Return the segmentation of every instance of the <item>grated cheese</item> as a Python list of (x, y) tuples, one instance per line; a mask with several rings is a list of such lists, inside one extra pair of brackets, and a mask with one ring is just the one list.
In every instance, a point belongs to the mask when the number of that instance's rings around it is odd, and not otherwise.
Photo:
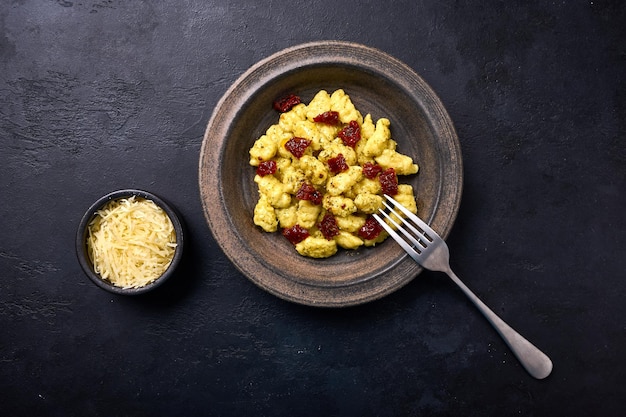
[(173, 258), (176, 246), (176, 234), (170, 219), (163, 209), (156, 205), (153, 201), (133, 196), (131, 197), (112, 201), (97, 213), (88, 228), (87, 245), (89, 256), (96, 273), (116, 286), (124, 288), (135, 288), (145, 286), (162, 275), (169, 266)]

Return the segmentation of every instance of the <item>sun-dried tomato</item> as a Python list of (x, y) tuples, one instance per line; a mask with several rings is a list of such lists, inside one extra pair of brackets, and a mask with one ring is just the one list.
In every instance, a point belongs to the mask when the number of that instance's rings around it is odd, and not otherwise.
[(332, 240), (333, 237), (339, 235), (340, 232), (339, 227), (334, 216), (330, 213), (327, 213), (322, 220), (318, 225), (319, 229), (323, 235), (327, 240)]
[(270, 161), (265, 161), (260, 163), (258, 167), (256, 172), (258, 176), (264, 177), (262, 176), (274, 174), (277, 170), (277, 165), (276, 161), (272, 160), (268, 160)]
[(398, 181), (396, 173), (394, 168), (390, 167), (382, 172), (379, 176), (379, 180), (383, 193), (389, 195), (396, 195), (398, 192)]
[(312, 202), (317, 205), (320, 205), (322, 202), (322, 194), (312, 185), (307, 183), (303, 183), (299, 189), (296, 194), (296, 198), (300, 200), (307, 200)]
[(331, 158), (327, 161), (330, 171), (334, 174), (345, 171), (349, 169), (349, 167), (343, 155), (341, 153), (336, 156), (337, 157)]
[(301, 226), (296, 224), (296, 225), (290, 228), (284, 228), (282, 231), (283, 236), (288, 239), (291, 243), (295, 245), (299, 243), (305, 239), (310, 236), (309, 231)]
[(361, 238), (365, 239), (370, 240), (377, 238), (382, 231), (384, 229), (372, 215), (368, 216), (364, 225), (359, 229), (358, 234)]
[(292, 94), (288, 94), (290, 95), (285, 96), (274, 101), (273, 106), (274, 109), (282, 113), (287, 112), (296, 105), (301, 103), (301, 100), (299, 96)]
[(335, 125), (339, 124), (339, 113), (335, 111), (329, 111), (322, 113), (314, 117), (313, 121), (329, 125)]
[(358, 142), (361, 138), (360, 129), (358, 122), (353, 120), (345, 127), (340, 131), (338, 135), (342, 140), (345, 145), (354, 148)]
[(370, 162), (366, 162), (363, 166), (363, 174), (366, 178), (371, 179), (375, 178), (382, 170), (382, 168), (380, 165), (374, 164)]
[(303, 138), (297, 137), (293, 137), (286, 142), (284, 146), (291, 154), (300, 159), (305, 153), (307, 147), (311, 144), (311, 140)]

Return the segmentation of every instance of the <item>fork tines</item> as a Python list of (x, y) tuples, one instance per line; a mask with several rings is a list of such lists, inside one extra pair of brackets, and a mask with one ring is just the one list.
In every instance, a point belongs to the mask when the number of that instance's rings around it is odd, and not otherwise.
[[(435, 240), (429, 234), (429, 226), (417, 216), (412, 213), (401, 204), (391, 197), (385, 194), (384, 196), (392, 205), (388, 204), (385, 200), (383, 203), (387, 210), (382, 209), (378, 210), (387, 221), (384, 220), (376, 214), (372, 215), (390, 235), (406, 250), (407, 240), (412, 243), (412, 249), (419, 254)], [(402, 238), (395, 230), (399, 231), (404, 235), (406, 239)]]

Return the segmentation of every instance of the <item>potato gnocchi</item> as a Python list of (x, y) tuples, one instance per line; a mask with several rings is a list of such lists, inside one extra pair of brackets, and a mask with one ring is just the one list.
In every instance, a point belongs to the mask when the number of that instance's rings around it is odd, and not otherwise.
[(282, 99), (283, 106), (274, 105), (281, 112), (278, 123), (273, 125), (257, 140), (249, 151), (250, 165), (257, 168), (254, 180), (258, 184), (259, 198), (254, 210), (253, 222), (267, 232), (272, 233), (281, 230), (282, 234), (293, 243), (299, 255), (315, 258), (325, 258), (334, 255), (339, 248), (354, 249), (364, 246), (373, 246), (385, 240), (388, 236), (371, 215), (383, 207), (383, 194), (392, 195), (415, 214), (417, 211), (412, 185), (398, 183), (397, 175), (411, 175), (418, 172), (418, 166), (411, 157), (398, 152), (396, 142), (391, 138), (390, 121), (384, 117), (375, 122), (369, 113), (364, 118), (343, 90), (339, 89), (330, 94), (324, 90), (319, 91), (308, 105), (301, 103), (299, 97), (293, 95)]

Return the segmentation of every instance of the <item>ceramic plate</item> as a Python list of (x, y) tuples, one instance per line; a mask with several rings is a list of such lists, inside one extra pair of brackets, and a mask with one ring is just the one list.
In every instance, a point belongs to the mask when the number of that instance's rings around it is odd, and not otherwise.
[(384, 117), (390, 119), (392, 137), (398, 144), (398, 150), (413, 157), (420, 168), (419, 174), (401, 178), (401, 182), (413, 184), (418, 206), (418, 215), (425, 219), (443, 238), (447, 237), (457, 214), (462, 190), (462, 162), (459, 142), (452, 122), (441, 102), (424, 80), (405, 64), (379, 50), (353, 43), (326, 41), (299, 45), (279, 52), (259, 62), (243, 74), (226, 92), (217, 105), (208, 124), (202, 145), (199, 164), (199, 186), (205, 216), (215, 239), (226, 255), (240, 271), (258, 286), (283, 299), (307, 305), (333, 307), (356, 305), (380, 298), (404, 286), (419, 274), (422, 269), (390, 238), (379, 246), (351, 251), (340, 249), (338, 254), (326, 259), (311, 259), (300, 256), (280, 233), (268, 234), (253, 224), (253, 210), (258, 198), (257, 186), (254, 182), (255, 168), (249, 165), (249, 148), (280, 116), (271, 106), (275, 99), (288, 93), (299, 95), (307, 104), (319, 90), (333, 91), (341, 88), (346, 92), (363, 115), (370, 113), (374, 120)]

